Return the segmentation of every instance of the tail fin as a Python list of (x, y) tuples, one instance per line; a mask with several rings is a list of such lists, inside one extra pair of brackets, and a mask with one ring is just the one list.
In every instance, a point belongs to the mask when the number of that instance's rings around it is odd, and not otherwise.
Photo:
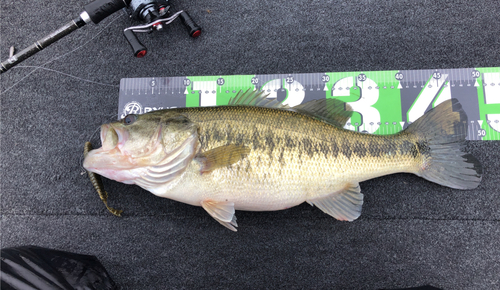
[(421, 154), (424, 154), (424, 161), (418, 174), (422, 177), (430, 181), (453, 188), (460, 189), (472, 189), (478, 186), (482, 177), (482, 167), (479, 161), (470, 154), (461, 152), (467, 133), (467, 116), (458, 100), (452, 99), (444, 102), (428, 112), (409, 126), (405, 131), (414, 134), (417, 139), (417, 146)]

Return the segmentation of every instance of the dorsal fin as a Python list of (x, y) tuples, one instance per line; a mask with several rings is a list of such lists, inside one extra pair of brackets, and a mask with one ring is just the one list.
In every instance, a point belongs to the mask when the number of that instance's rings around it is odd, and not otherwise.
[(352, 108), (346, 103), (336, 99), (320, 99), (316, 100), (313, 100), (296, 106), (292, 108), (293, 110), (306, 115), (323, 120), (333, 125), (343, 128), (348, 120), (352, 115)]
[(352, 115), (352, 108), (344, 102), (336, 99), (322, 99), (310, 101), (306, 103), (298, 105), (292, 108), (279, 102), (276, 98), (272, 99), (267, 99), (268, 94), (264, 94), (264, 91), (253, 90), (249, 88), (246, 92), (240, 90), (237, 95), (229, 100), (228, 106), (252, 106), (270, 108), (282, 109), (295, 111), (308, 116), (325, 121), (326, 122), (339, 127), (344, 127), (347, 121)]
[(271, 108), (284, 109), (289, 109), (290, 107), (279, 102), (276, 98), (272, 99), (267, 99), (268, 94), (264, 94), (264, 91), (252, 90), (250, 88), (245, 92), (240, 90), (237, 95), (229, 100), (228, 106), (251, 106)]

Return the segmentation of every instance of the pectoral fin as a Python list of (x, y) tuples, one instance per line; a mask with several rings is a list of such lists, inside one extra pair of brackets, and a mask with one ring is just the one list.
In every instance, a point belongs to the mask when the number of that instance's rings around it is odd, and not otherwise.
[(250, 152), (250, 148), (246, 146), (242, 145), (228, 144), (230, 145), (221, 146), (205, 152), (198, 154), (196, 157), (197, 160), (202, 163), (201, 173), (207, 173), (219, 168), (231, 165), (245, 158)]
[(233, 231), (237, 231), (235, 227), (237, 227), (234, 205), (234, 202), (217, 202), (209, 200), (201, 201), (201, 206), (215, 219), (221, 224), (229, 229)]
[(320, 198), (307, 200), (308, 203), (316, 206), (326, 213), (339, 220), (346, 221), (352, 221), (356, 219), (360, 216), (363, 202), (363, 195), (360, 191), (359, 183), (355, 184), (347, 184), (345, 188), (342, 190)]

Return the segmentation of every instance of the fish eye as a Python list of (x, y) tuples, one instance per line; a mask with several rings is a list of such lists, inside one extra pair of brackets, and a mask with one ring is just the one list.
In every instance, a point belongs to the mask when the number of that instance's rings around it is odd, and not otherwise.
[(133, 114), (130, 114), (124, 117), (123, 121), (125, 125), (129, 125), (133, 123), (137, 120), (137, 115)]

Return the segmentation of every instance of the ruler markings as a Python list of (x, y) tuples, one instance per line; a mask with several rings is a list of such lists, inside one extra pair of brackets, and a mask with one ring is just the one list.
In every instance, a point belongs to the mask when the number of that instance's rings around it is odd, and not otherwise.
[[(407, 113), (395, 102), (399, 98), (399, 103), (414, 104), (419, 101), (423, 107), (428, 102), (427, 109), (449, 97), (458, 98), (469, 117), (469, 122), (462, 127), (469, 140), (500, 140), (500, 126), (497, 121), (500, 117), (500, 107), (497, 100), (500, 89), (500, 75), (499, 68), (467, 68), (463, 69), (371, 71), (373, 72), (336, 72), (297, 74), (250, 75), (240, 76), (216, 76), (194, 77), (178, 77), (130, 78), (121, 80), (118, 118), (124, 117), (125, 105), (133, 101), (152, 110), (163, 107), (180, 106), (182, 98), (194, 93), (199, 95), (199, 105), (207, 105), (224, 104), (215, 100), (228, 100), (227, 95), (249, 88), (267, 90), (272, 97), (286, 96), (286, 102), (306, 101), (319, 98), (323, 93), (326, 98), (335, 97), (348, 102), (356, 102), (357, 109), (368, 108), (374, 109), (377, 115), (373, 115), (364, 109), (364, 115), (360, 113), (361, 119), (356, 117), (348, 127), (352, 130), (362, 131), (378, 134), (393, 134), (408, 125)], [(368, 104), (370, 98), (366, 99), (372, 90), (378, 94), (378, 101)], [(423, 91), (432, 89), (425, 99), (419, 99)], [(471, 112), (472, 108), (478, 108), (479, 101), (479, 112)], [(396, 73), (402, 73), (403, 78), (396, 78)], [(478, 97), (470, 96), (470, 92), (476, 92)], [(258, 79), (257, 83), (253, 83), (253, 78)], [(412, 117), (413, 122), (418, 117)], [(400, 110), (400, 114), (393, 112)], [(481, 73), (476, 75), (476, 70)]]

